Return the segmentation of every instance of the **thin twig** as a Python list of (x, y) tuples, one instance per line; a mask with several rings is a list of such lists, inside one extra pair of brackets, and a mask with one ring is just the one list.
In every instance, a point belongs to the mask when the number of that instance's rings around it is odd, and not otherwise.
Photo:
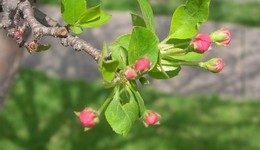
[[(69, 33), (66, 27), (61, 27), (56, 21), (39, 10), (35, 8), (33, 9), (30, 2), (27, 0), (20, 1), (15, 0), (17, 4), (10, 6), (10, 0), (1, 0), (0, 5), (2, 5), (3, 11), (2, 17), (0, 23), (0, 28), (4, 28), (10, 33), (8, 33), (12, 38), (18, 30), (19, 26), (19, 22), (16, 20), (22, 21), (26, 28), (30, 28), (34, 37), (38, 41), (44, 36), (51, 36), (60, 39), (61, 44), (64, 46), (71, 46), (74, 50), (79, 51), (83, 50), (91, 56), (96, 62), (101, 56), (101, 51), (97, 49), (88, 43), (84, 40), (76, 36)], [(22, 38), (23, 37), (15, 39), (19, 45), (26, 42), (21, 42)], [(17, 12), (21, 12), (19, 16)], [(26, 46), (25, 44), (21, 46)]]

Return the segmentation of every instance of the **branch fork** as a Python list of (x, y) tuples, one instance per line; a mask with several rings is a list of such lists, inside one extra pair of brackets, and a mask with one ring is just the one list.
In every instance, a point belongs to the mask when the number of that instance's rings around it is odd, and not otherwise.
[(29, 28), (32, 32), (32, 34), (37, 42), (39, 42), (43, 36), (51, 36), (55, 38), (60, 39), (60, 43), (65, 47), (70, 46), (76, 51), (84, 51), (87, 53), (96, 61), (101, 57), (101, 52), (90, 44), (84, 40), (74, 35), (70, 34), (66, 27), (63, 27), (58, 24), (56, 20), (54, 20), (50, 17), (36, 8), (33, 8), (31, 3), (27, 0), (20, 1), (18, 0), (0, 0), (0, 4), (2, 7), (2, 17), (0, 20), (0, 29), (2, 28), (8, 31), (8, 36), (12, 37), (16, 41), (20, 47), (26, 47), (28, 50), (28, 43), (23, 38), (22, 33), (19, 37), (18, 33), (21, 28)]

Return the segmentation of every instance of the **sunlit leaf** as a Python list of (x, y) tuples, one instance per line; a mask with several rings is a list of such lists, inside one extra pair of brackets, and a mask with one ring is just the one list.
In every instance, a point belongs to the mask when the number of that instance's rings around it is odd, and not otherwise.
[(139, 5), (141, 9), (143, 17), (144, 17), (144, 21), (146, 25), (147, 28), (154, 33), (155, 33), (155, 25), (153, 12), (151, 6), (148, 2), (147, 0), (138, 0)]
[(206, 21), (208, 17), (209, 13), (209, 6), (210, 0), (187, 0), (186, 4), (184, 5), (179, 6), (175, 11), (172, 17), (171, 23), (170, 32), (167, 38), (168, 39), (174, 38), (179, 39), (184, 39), (189, 38), (193, 36), (198, 32), (198, 28), (201, 23)]
[(119, 69), (123, 69), (128, 65), (127, 50), (129, 46), (129, 42), (130, 40), (131, 34), (125, 34), (116, 39), (116, 41), (109, 46), (110, 51), (111, 49), (112, 54), (112, 58), (113, 60), (117, 60), (119, 61), (119, 65), (118, 67)]
[(72, 0), (61, 0), (61, 13), (62, 17), (66, 23), (74, 25), (72, 24), (74, 24), (78, 21), (81, 15), (81, 14), (85, 12), (87, 8), (87, 1), (85, 0), (76, 0), (78, 1)]
[(132, 126), (133, 122), (137, 119), (139, 111), (137, 102), (136, 101), (133, 94), (128, 90), (128, 95), (129, 97), (128, 102), (127, 102), (123, 104), (121, 103), (122, 99), (120, 97), (120, 93), (118, 90), (115, 94), (112, 100), (106, 110), (105, 113), (106, 118), (108, 122), (114, 131), (117, 133), (126, 136)]
[(129, 64), (133, 64), (138, 60), (145, 57), (146, 58), (150, 60), (151, 64), (151, 68), (153, 68), (157, 62), (159, 53), (158, 44), (159, 43), (158, 39), (154, 33), (147, 29), (142, 27), (135, 27), (133, 30), (130, 41), (128, 53), (128, 58)]

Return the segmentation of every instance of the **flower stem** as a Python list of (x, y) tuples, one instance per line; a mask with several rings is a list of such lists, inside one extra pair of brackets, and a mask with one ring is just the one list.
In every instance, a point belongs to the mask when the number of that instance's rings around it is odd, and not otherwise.
[(186, 53), (189, 52), (185, 49), (175, 48), (174, 49), (170, 49), (168, 50), (164, 53), (162, 53), (162, 56), (169, 55), (173, 55)]
[(140, 115), (140, 117), (144, 115), (142, 114), (144, 114), (146, 109), (143, 99), (137, 89), (136, 82), (132, 82), (132, 84), (128, 82), (127, 84), (130, 89), (135, 96), (139, 105)]
[(116, 92), (120, 89), (120, 85), (118, 85), (120, 84), (116, 85), (114, 89), (109, 96), (102, 105), (97, 112), (99, 114), (101, 114), (104, 109), (106, 108), (113, 98)]
[(199, 63), (195, 62), (197, 63), (192, 62), (194, 63), (183, 62), (180, 62), (180, 65), (183, 66), (195, 66), (199, 67)]
[(167, 61), (163, 62), (162, 61), (162, 65), (167, 66), (175, 66), (173, 65), (180, 66), (195, 66), (200, 67), (200, 63), (196, 62), (173, 62), (167, 63)]
[(167, 37), (162, 41), (161, 40), (160, 44), (164, 44), (169, 40), (171, 39), (168, 37)]

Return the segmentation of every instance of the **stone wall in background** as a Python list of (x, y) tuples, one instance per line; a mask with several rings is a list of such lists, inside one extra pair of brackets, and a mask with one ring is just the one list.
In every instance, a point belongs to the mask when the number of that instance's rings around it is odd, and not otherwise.
[[(152, 86), (164, 91), (185, 94), (189, 92), (196, 93), (213, 93), (223, 95), (241, 97), (260, 97), (260, 46), (260, 28), (251, 28), (234, 24), (225, 23), (207, 22), (201, 26), (200, 30), (204, 33), (210, 33), (222, 27), (228, 28), (232, 34), (232, 40), (230, 46), (226, 48), (218, 47), (213, 47), (212, 51), (207, 53), (205, 59), (215, 56), (224, 58), (226, 66), (222, 73), (218, 74), (213, 74), (200, 68), (183, 67), (183, 68), (179, 76), (175, 78), (167, 80), (151, 80)], [(52, 49), (46, 52), (29, 54), (25, 53), (22, 63), (22, 67), (29, 67), (45, 71), (51, 75), (57, 75), (66, 78), (77, 78), (89, 80), (100, 79), (99, 73), (97, 69), (97, 65), (85, 52), (76, 52), (69, 48), (65, 48), (60, 44), (58, 40), (51, 38), (45, 38), (43, 43), (47, 43), (52, 45)], [(104, 41), (111, 43), (120, 35), (131, 31), (131, 21), (129, 13), (125, 12), (118, 13), (112, 11), (113, 17), (107, 24), (97, 28), (89, 30), (79, 37), (83, 38), (97, 48), (101, 48)], [(157, 34), (161, 39), (167, 36), (170, 23), (170, 17), (160, 16), (156, 16)], [(59, 12), (59, 8), (47, 6), (40, 9), (54, 18), (61, 21)]]

